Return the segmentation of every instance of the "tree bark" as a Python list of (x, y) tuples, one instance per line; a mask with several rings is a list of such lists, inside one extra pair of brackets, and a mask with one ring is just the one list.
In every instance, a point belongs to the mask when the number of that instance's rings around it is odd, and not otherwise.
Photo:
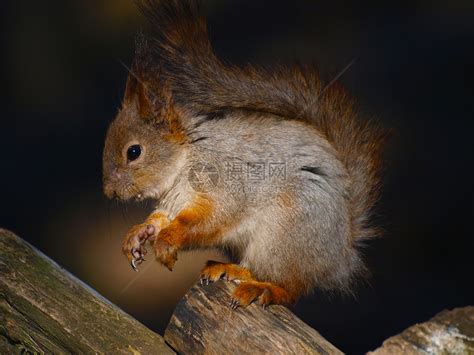
[(150, 330), (109, 302), (89, 287), (63, 269), (27, 243), (8, 231), (0, 229), (0, 354), (21, 353), (74, 353), (147, 354), (174, 354), (161, 337)]
[[(233, 284), (221, 281), (204, 287), (197, 285), (180, 301), (166, 330), (165, 340), (122, 311), (27, 243), (10, 232), (0, 229), (0, 354), (25, 353), (60, 353), (163, 354), (185, 353), (214, 354), (232, 353), (241, 354), (267, 353), (276, 354), (343, 354), (339, 350), (322, 337), (318, 332), (304, 323), (286, 308), (281, 306), (270, 306), (265, 310), (254, 304), (246, 308), (230, 309), (229, 304)], [(376, 355), (441, 353), (474, 354), (474, 306), (442, 312), (426, 323), (414, 325), (400, 334), (385, 341), (382, 347), (371, 353)]]
[(220, 281), (208, 286), (195, 286), (190, 291), (179, 303), (165, 333), (165, 340), (180, 353), (189, 354), (221, 354), (225, 353), (246, 354), (266, 353), (271, 354), (341, 354), (343, 353), (322, 337), (317, 331), (310, 327), (298, 318), (286, 308), (281, 306), (271, 306), (264, 309), (254, 304), (246, 308), (239, 308), (233, 311), (229, 306), (232, 286), (229, 282)]
[(451, 311), (444, 310), (427, 322), (412, 326), (401, 333), (386, 340), (381, 347), (369, 354), (375, 355), (418, 354), (474, 354), (474, 307), (471, 306), (463, 308), (458, 308)]

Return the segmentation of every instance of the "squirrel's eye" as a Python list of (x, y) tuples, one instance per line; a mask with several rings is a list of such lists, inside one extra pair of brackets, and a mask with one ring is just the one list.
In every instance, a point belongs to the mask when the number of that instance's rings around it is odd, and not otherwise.
[(129, 162), (131, 162), (137, 160), (140, 156), (142, 152), (142, 149), (140, 145), (133, 145), (129, 147), (127, 151), (127, 158)]

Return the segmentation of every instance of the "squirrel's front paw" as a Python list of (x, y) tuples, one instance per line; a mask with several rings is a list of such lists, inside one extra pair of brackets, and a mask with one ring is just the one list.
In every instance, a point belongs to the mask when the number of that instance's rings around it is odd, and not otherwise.
[(147, 253), (147, 249), (145, 248), (145, 244), (148, 240), (152, 241), (156, 237), (157, 233), (155, 226), (146, 223), (132, 227), (126, 236), (122, 245), (122, 251), (127, 257), (133, 269), (137, 272), (137, 267), (145, 260), (144, 258)]
[(170, 244), (165, 240), (161, 238), (157, 238), (153, 244), (156, 255), (157, 260), (165, 266), (166, 266), (171, 272), (177, 259), (177, 251), (178, 249), (174, 246)]

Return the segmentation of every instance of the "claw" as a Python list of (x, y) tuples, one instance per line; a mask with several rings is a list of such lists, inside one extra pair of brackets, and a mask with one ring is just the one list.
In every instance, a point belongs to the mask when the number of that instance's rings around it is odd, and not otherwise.
[(139, 257), (134, 257), (131, 262), (131, 265), (134, 271), (138, 271), (138, 267), (141, 263), (145, 261), (143, 254), (139, 254)]
[(137, 259), (132, 259), (131, 264), (132, 267), (134, 271), (138, 272), (138, 268), (136, 264)]
[(231, 309), (235, 310), (236, 309), (240, 306), (240, 304), (238, 300), (233, 298), (232, 297), (230, 304)]
[(141, 254), (139, 250), (135, 248), (134, 247), (131, 251), (131, 253), (134, 259), (139, 259), (141, 258)]

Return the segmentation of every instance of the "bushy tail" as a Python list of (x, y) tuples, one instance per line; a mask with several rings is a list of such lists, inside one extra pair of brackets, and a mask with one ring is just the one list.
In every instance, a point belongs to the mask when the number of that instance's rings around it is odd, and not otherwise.
[(174, 103), (200, 115), (211, 117), (221, 117), (217, 114), (233, 110), (243, 110), (270, 113), (285, 119), (303, 120), (309, 122), (320, 130), (337, 151), (351, 178), (350, 198), (352, 218), (353, 240), (358, 241), (375, 235), (377, 230), (368, 225), (369, 214), (378, 197), (378, 189), (381, 149), (385, 133), (371, 122), (359, 120), (352, 101), (340, 86), (336, 83), (324, 87), (316, 70), (312, 67), (298, 66), (291, 68), (280, 68), (270, 71), (250, 66), (243, 68), (225, 65), (216, 58), (208, 39), (206, 19), (200, 14), (198, 0), (135, 0), (142, 13), (151, 21), (155, 33), (153, 39), (148, 41), (147, 53), (153, 60), (142, 60), (147, 63), (153, 62), (160, 67), (160, 80), (165, 80), (171, 88)]

